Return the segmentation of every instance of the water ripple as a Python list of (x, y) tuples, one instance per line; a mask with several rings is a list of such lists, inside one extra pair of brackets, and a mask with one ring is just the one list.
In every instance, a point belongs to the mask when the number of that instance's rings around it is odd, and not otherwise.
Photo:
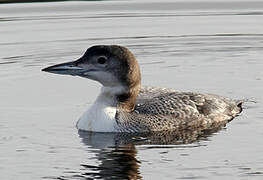
[(55, 15), (49, 16), (51, 15), (42, 16), (38, 16), (8, 17), (0, 18), (0, 22), (13, 21), (33, 21), (54, 20), (72, 20), (79, 19), (77, 20), (84, 19), (104, 19), (125, 18), (153, 18), (157, 17), (159, 18), (180, 17), (184, 17), (195, 16), (193, 17), (202, 16), (262, 16), (263, 12), (259, 11), (250, 11), (246, 12), (237, 12), (239, 13), (233, 12), (222, 12), (218, 13), (212, 12), (194, 12), (186, 14), (186, 12), (168, 13), (163, 13), (165, 12), (159, 13), (109, 13), (93, 15), (84, 15), (86, 16), (80, 15)]

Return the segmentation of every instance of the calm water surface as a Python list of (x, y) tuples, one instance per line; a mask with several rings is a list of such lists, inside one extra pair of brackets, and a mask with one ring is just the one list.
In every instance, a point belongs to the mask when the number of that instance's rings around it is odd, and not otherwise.
[[(262, 103), (263, 81), (263, 1), (225, 1), (209, 2), (191, 1), (147, 1), (62, 2), (23, 4), (0, 4), (0, 11), (0, 169), (0, 179), (73, 179), (223, 179), (263, 179), (263, 107)], [(135, 53), (141, 66), (143, 85), (168, 87), (184, 91), (208, 92), (241, 99), (251, 99), (245, 105), (243, 114), (224, 127), (204, 132), (180, 132), (164, 136), (148, 137), (137, 135), (132, 136), (128, 135), (78, 132), (75, 127), (76, 121), (95, 99), (99, 92), (100, 85), (92, 81), (75, 77), (55, 75), (41, 72), (40, 69), (49, 65), (77, 59), (89, 47), (96, 44), (118, 44), (126, 46)]]

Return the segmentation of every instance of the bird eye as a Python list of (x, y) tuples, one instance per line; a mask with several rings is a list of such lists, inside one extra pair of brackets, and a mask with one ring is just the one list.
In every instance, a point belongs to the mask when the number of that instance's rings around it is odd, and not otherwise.
[(102, 56), (98, 58), (97, 61), (99, 64), (105, 64), (106, 60), (106, 59), (107, 58)]

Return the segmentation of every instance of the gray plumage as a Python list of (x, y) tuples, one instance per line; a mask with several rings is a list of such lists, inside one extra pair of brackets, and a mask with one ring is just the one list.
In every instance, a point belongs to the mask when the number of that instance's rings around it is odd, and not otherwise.
[(137, 132), (170, 130), (187, 129), (191, 129), (203, 127), (204, 128), (209, 128), (226, 123), (231, 120), (242, 111), (241, 105), (243, 101), (236, 101), (216, 95), (187, 92), (181, 92), (170, 89), (164, 88), (143, 87), (137, 97), (134, 111), (130, 113), (118, 109), (116, 116), (118, 128), (122, 132)]

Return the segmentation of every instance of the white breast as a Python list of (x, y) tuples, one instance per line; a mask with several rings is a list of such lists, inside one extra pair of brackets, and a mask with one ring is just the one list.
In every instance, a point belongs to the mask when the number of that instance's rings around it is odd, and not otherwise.
[(95, 102), (80, 118), (76, 125), (79, 130), (91, 131), (96, 132), (116, 132), (116, 123), (115, 119), (116, 111), (116, 106), (114, 106), (115, 103), (113, 102), (112, 97), (109, 97), (109, 95), (103, 92), (98, 96), (98, 97)]

